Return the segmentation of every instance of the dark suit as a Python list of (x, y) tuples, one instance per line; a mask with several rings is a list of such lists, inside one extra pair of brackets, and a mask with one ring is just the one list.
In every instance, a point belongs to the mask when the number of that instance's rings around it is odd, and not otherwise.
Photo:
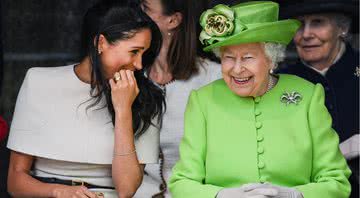
[[(337, 131), (341, 143), (355, 134), (359, 133), (359, 78), (356, 74), (355, 76), (356, 70), (359, 66), (359, 53), (353, 49), (348, 45), (344, 54), (335, 64), (330, 67), (325, 76), (323, 76), (314, 70), (305, 65), (300, 61), (293, 65), (290, 65), (284, 68), (279, 69), (278, 73), (285, 73), (297, 75), (314, 83), (320, 83), (324, 86), (325, 90), (326, 99), (325, 103), (333, 119), (333, 128)], [(352, 176), (350, 178), (352, 185), (352, 192), (351, 197), (359, 198), (359, 157), (348, 162), (349, 165), (353, 172)]]

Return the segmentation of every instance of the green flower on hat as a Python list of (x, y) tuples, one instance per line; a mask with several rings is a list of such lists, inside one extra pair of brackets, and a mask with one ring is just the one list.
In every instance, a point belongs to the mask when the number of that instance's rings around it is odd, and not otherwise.
[(220, 41), (224, 39), (224, 37), (232, 34), (234, 30), (234, 11), (229, 7), (225, 5), (221, 4), (220, 4), (211, 9), (209, 9), (202, 14), (200, 18), (200, 23), (203, 29), (201, 33), (200, 34), (200, 38), (199, 38), (202, 44), (209, 45), (213, 43), (215, 41)]
[(293, 19), (281, 20), (278, 19), (279, 7), (278, 3), (270, 1), (251, 1), (249, 2), (244, 2), (230, 7), (222, 4), (220, 4), (206, 11), (201, 15), (200, 20), (202, 31), (200, 34), (199, 39), (204, 46), (204, 51), (210, 51), (220, 47), (243, 44), (245, 43), (264, 42), (281, 43), (279, 44), (287, 45), (292, 39), (297, 30), (301, 24), (298, 20)]

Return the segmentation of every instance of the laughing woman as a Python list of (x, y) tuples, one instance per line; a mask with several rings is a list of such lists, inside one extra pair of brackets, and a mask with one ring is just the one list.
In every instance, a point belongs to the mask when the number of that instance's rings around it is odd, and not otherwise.
[(214, 82), (192, 93), (189, 99), (185, 116), (185, 131), (180, 147), (180, 160), (174, 168), (169, 187), (174, 197), (245, 198), (253, 197), (312, 198), (324, 197), (333, 198), (347, 198), (351, 190), (348, 180), (350, 171), (338, 147), (339, 140), (336, 133), (331, 127), (331, 118), (324, 104), (324, 90), (320, 84), (314, 84), (293, 75), (273, 75), (271, 71), (283, 57), (286, 44), (290, 42), (300, 24), (297, 20), (278, 20), (278, 5), (273, 2), (245, 2), (230, 8), (220, 4), (202, 14), (201, 22), (204, 31), (199, 37), (206, 46), (203, 50), (214, 50), (221, 58), (223, 79)]
[(151, 124), (158, 124), (154, 118), (161, 118), (164, 98), (162, 91), (145, 78), (141, 69), (152, 64), (161, 46), (161, 35), (155, 23), (144, 13), (138, 8), (130, 7), (124, 4), (105, 4), (100, 3), (90, 9), (85, 16), (83, 37), (85, 50), (85, 55), (79, 64), (49, 68), (33, 68), (28, 71), (18, 96), (8, 144), (11, 153), (8, 182), (8, 190), (13, 197), (50, 197), (63, 198), (76, 197), (80, 198), (87, 197), (95, 198), (100, 197), (112, 198), (119, 197), (132, 197), (141, 183), (143, 174), (144, 164), (157, 162), (159, 153), (159, 136), (158, 129)]

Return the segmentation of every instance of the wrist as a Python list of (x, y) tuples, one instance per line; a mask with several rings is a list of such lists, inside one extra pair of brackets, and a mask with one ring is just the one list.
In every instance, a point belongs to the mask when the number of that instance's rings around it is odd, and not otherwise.
[(120, 116), (122, 117), (132, 115), (132, 111), (131, 107), (127, 107), (125, 108), (114, 108), (114, 111), (116, 116)]
[(50, 184), (51, 186), (50, 190), (50, 194), (51, 196), (49, 197), (54, 197), (54, 198), (58, 197), (59, 191), (59, 189), (60, 185), (58, 184)]

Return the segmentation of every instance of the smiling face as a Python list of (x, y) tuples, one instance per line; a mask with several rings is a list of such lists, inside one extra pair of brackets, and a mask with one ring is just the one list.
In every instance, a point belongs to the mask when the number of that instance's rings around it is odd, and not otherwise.
[(99, 51), (101, 51), (100, 57), (105, 75), (105, 78), (109, 79), (113, 77), (114, 73), (119, 71), (123, 69), (128, 70), (138, 70), (142, 69), (142, 56), (145, 51), (150, 47), (151, 41), (151, 31), (148, 29), (143, 29), (134, 34), (134, 36), (128, 39), (122, 40), (117, 41), (113, 43), (109, 43), (103, 35), (100, 35), (99, 42)]
[(340, 37), (342, 30), (337, 26), (335, 21), (330, 14), (315, 14), (311, 15), (306, 15), (297, 18), (302, 22), (302, 27), (298, 30), (294, 38), (294, 40), (298, 53), (299, 57), (311, 65), (321, 69), (325, 68), (331, 65), (336, 56), (340, 46), (341, 41)]
[(247, 97), (251, 96), (254, 97), (263, 95), (266, 92), (269, 80), (269, 71), (272, 67), (271, 62), (265, 53), (263, 44), (259, 43), (250, 43), (244, 44), (223, 47), (220, 49), (221, 57), (222, 72), (223, 78), (230, 90), (236, 94), (242, 97)]

